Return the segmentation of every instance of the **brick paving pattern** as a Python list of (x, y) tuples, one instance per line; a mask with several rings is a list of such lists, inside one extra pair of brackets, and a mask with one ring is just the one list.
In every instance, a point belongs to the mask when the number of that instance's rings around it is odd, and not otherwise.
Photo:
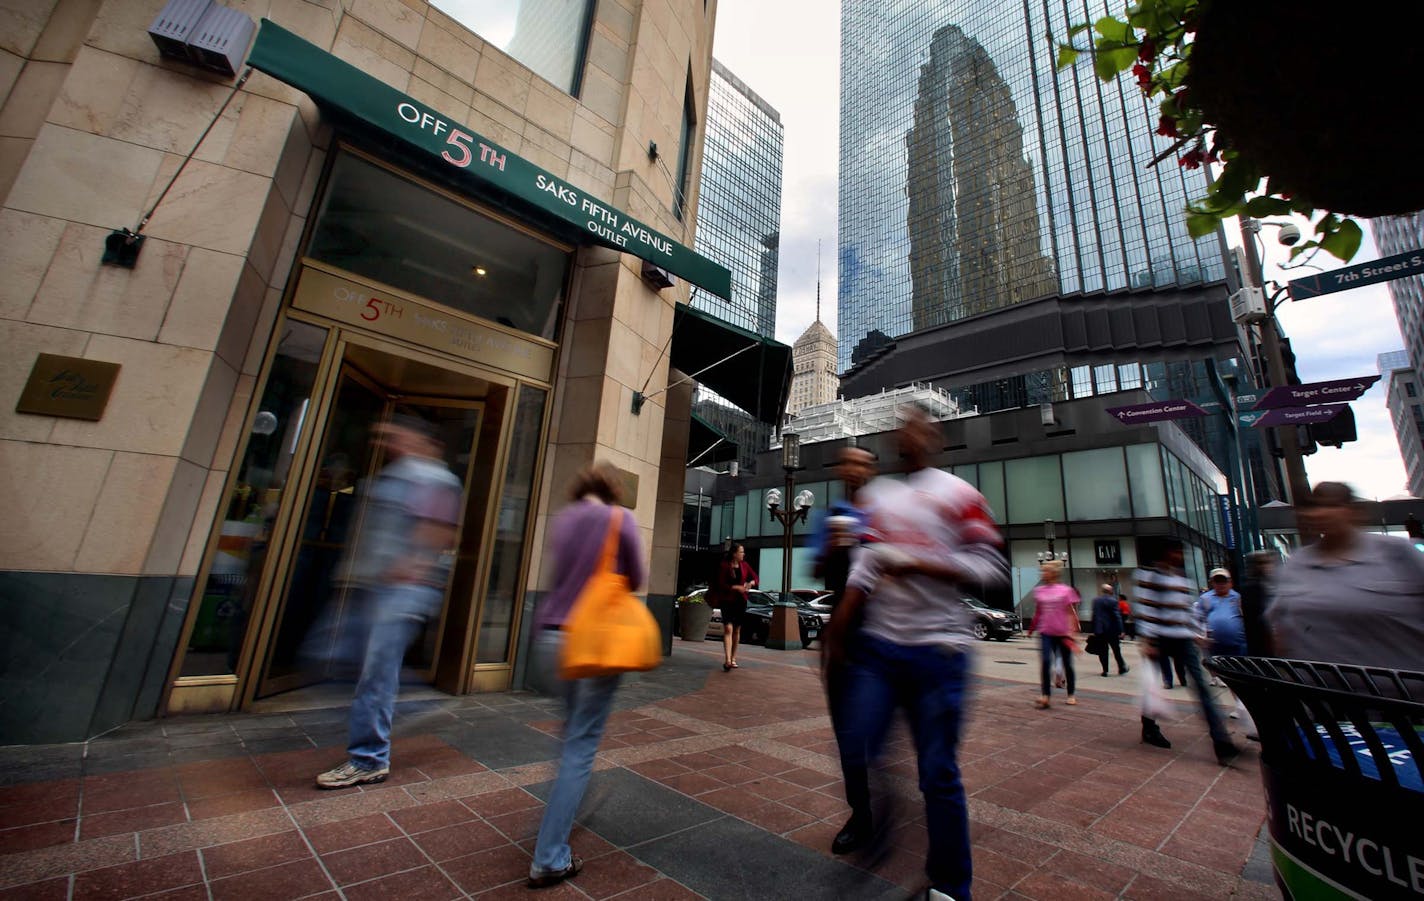
[[(0, 899), (255, 898), (441, 899), (527, 897), (524, 881), (557, 750), (558, 710), (548, 698), (512, 693), (402, 704), (389, 782), (335, 793), (314, 789), (314, 774), (342, 760), (345, 710), (181, 718), (132, 725), (84, 745), (0, 749)], [(722, 673), (719, 646), (678, 643), (667, 667), (629, 683), (612, 718), (572, 843), (586, 867), (576, 879), (536, 896), (549, 899), (647, 899), (827, 897), (906, 898), (923, 889), (926, 841), (911, 744), (903, 729), (892, 735), (878, 786), (896, 801), (889, 845), (872, 859), (833, 859), (828, 844), (847, 814), (814, 653), (744, 649), (740, 670)], [(1228, 769), (1215, 764), (1204, 726), (1185, 703), (1164, 727), (1175, 743), (1169, 752), (1141, 745), (1131, 695), (1082, 688), (1079, 706), (1032, 710), (1036, 687), (991, 676), (978, 682), (960, 756), (971, 803), (976, 898), (1090, 899), (1277, 898), (1259, 858), (1264, 805), (1254, 748)]]

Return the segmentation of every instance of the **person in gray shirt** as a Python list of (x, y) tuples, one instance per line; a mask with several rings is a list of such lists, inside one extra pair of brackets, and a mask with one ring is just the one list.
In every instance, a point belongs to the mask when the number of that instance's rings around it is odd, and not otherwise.
[(1316, 541), (1296, 551), (1281, 565), (1274, 581), (1266, 619), (1273, 636), (1275, 653), (1284, 658), (1424, 671), (1424, 556), (1406, 540), (1361, 530), (1359, 507), (1349, 487), (1339, 482), (1322, 482), (1297, 506), (1298, 525), (1303, 539)]

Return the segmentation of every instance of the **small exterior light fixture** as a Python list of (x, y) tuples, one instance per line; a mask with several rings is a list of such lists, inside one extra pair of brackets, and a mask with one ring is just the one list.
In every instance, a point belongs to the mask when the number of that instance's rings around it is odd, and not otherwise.
[(798, 510), (808, 510), (814, 506), (814, 495), (810, 490), (804, 489), (796, 495), (796, 504)]
[(474, 266), (471, 271), (474, 276), (479, 277), (483, 277), (487, 275), (487, 269), (482, 266)]
[(780, 508), (782, 499), (782, 493), (780, 489), (776, 488), (772, 488), (767, 491), (765, 497), (767, 507), (769, 511), (775, 511)]
[(789, 471), (800, 469), (800, 458), (799, 435), (795, 433), (782, 433), (782, 467)]

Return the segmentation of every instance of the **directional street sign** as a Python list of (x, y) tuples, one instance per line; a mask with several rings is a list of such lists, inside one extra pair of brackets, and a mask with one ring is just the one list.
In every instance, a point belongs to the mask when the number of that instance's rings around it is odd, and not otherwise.
[(1295, 385), (1273, 387), (1255, 403), (1254, 409), (1269, 409), (1281, 407), (1302, 407), (1315, 404), (1344, 402), (1357, 399), (1379, 379), (1379, 374), (1356, 378)]
[(1111, 408), (1105, 410), (1125, 425), (1129, 425), (1186, 418), (1205, 415), (1205, 411), (1195, 403), (1185, 400), (1171, 400)]
[(1288, 287), (1291, 298), (1296, 301), (1336, 292), (1424, 273), (1424, 251), (1413, 251), (1394, 255), (1366, 263), (1342, 268), (1290, 281)]
[(1349, 405), (1342, 404), (1326, 404), (1308, 407), (1281, 407), (1270, 409), (1255, 423), (1256, 427), (1296, 425), (1327, 422), (1335, 417)]

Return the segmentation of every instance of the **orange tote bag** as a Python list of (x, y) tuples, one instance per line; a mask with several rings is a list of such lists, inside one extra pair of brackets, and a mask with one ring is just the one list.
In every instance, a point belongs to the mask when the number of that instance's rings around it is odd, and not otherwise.
[(601, 556), (596, 569), (575, 600), (564, 626), (565, 639), (560, 659), (560, 674), (565, 680), (655, 669), (662, 660), (660, 634), (655, 620), (645, 604), (632, 594), (627, 577), (614, 571), (624, 510), (615, 506)]

